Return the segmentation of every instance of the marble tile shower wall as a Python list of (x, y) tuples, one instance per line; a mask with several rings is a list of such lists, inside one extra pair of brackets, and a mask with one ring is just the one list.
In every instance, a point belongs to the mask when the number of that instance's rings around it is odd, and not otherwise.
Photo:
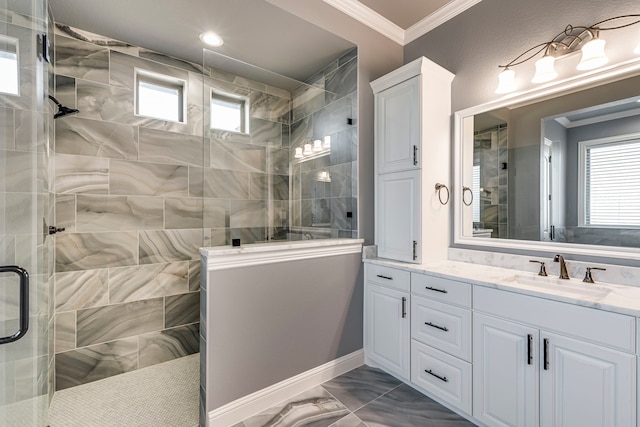
[[(358, 142), (355, 121), (357, 114), (357, 49), (354, 48), (306, 81), (307, 85), (294, 92), (291, 131), (291, 174), (292, 188), (290, 201), (292, 214), (291, 223), (292, 238), (357, 237), (357, 152)], [(317, 139), (323, 140), (325, 136), (331, 136), (331, 149), (327, 154), (310, 160), (293, 158), (294, 149)]]
[[(203, 245), (202, 199), (190, 192), (202, 170), (202, 120), (201, 71), (185, 63), (177, 67), (146, 59), (140, 49), (57, 24), (55, 39), (56, 96), (64, 105), (80, 109), (79, 115), (55, 120), (55, 226), (67, 229), (56, 235), (55, 262), (55, 374), (57, 391), (198, 352), (199, 269), (198, 248)], [(134, 115), (134, 71), (135, 67), (184, 79), (190, 89), (186, 124), (167, 122)]]

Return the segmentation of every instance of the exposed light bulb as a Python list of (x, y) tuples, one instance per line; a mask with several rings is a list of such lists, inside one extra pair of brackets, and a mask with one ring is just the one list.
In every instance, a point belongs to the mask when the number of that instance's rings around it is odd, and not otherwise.
[(606, 42), (602, 39), (597, 38), (591, 40), (582, 47), (582, 57), (580, 62), (577, 67), (578, 70), (589, 70), (594, 69), (606, 64), (609, 60), (604, 51)]
[(328, 135), (324, 137), (323, 145), (323, 149), (330, 149), (331, 147), (331, 137), (332, 136)]
[(303, 157), (303, 152), (301, 147), (296, 147), (295, 150), (294, 158), (298, 159), (302, 159), (304, 156)]
[(210, 46), (214, 47), (218, 47), (222, 46), (224, 42), (222, 38), (218, 35), (216, 33), (210, 32), (207, 32), (200, 34), (199, 38), (200, 38), (202, 42)]
[(309, 143), (305, 144), (304, 145), (303, 155), (308, 156), (308, 155), (312, 155), (313, 153), (312, 149), (312, 145)]
[(318, 152), (322, 151), (322, 141), (318, 139), (314, 141), (313, 146), (313, 152)]
[(496, 94), (504, 94), (512, 92), (516, 90), (515, 79), (515, 72), (509, 68), (505, 68), (498, 76), (499, 82), (498, 88), (496, 90)]
[(556, 78), (558, 75), (554, 68), (555, 58), (551, 56), (547, 55), (535, 62), (536, 72), (532, 80), (533, 83), (542, 83), (550, 81)]

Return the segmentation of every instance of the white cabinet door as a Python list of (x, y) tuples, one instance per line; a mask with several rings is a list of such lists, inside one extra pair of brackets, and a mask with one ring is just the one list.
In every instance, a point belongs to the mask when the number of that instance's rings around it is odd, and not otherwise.
[(365, 350), (366, 358), (393, 374), (405, 379), (409, 378), (410, 343), (409, 328), (409, 294), (407, 293), (373, 284), (367, 283), (365, 302)]
[(416, 168), (420, 167), (419, 161), (420, 139), (420, 75), (391, 87), (376, 94), (376, 133), (378, 174), (386, 173)]
[(419, 239), (421, 233), (420, 170), (378, 175), (378, 190), (376, 202), (376, 242), (378, 246), (378, 256), (391, 259), (408, 262), (420, 262), (421, 256), (421, 249)]
[(538, 422), (538, 346), (538, 330), (511, 322), (479, 314), (474, 314), (473, 347), (473, 416), (489, 426), (536, 426)]
[(635, 356), (592, 344), (541, 331), (541, 351), (546, 357), (542, 357), (540, 374), (541, 400), (541, 426), (568, 427), (578, 426), (583, 427), (614, 427), (631, 426), (635, 424), (636, 376)]

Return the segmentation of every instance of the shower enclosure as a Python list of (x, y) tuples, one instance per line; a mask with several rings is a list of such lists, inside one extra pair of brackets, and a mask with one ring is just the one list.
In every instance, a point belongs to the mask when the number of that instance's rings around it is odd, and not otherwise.
[[(352, 48), (302, 82), (225, 56), (205, 49), (203, 66), (204, 80), (204, 161), (203, 182), (205, 240), (211, 246), (230, 244), (233, 239), (240, 239), (242, 244), (267, 241), (330, 238), (357, 238), (357, 131), (354, 119), (357, 115), (357, 48)], [(227, 114), (235, 115), (237, 120), (226, 123), (222, 119)]]
[(48, 41), (52, 39), (46, 2), (41, 0), (0, 0), (0, 267), (0, 389), (0, 426), (40, 427), (45, 425), (51, 387), (50, 382), (52, 322), (49, 308), (52, 277), (53, 243), (47, 227), (53, 225), (52, 198), (49, 176), (50, 142), (49, 132), (52, 127), (53, 111), (46, 96), (51, 90), (53, 74), (48, 59)]

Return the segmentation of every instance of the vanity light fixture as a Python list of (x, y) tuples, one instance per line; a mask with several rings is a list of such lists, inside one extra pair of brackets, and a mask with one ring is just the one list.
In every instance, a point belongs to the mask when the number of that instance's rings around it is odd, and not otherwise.
[(307, 142), (304, 146), (303, 154), (304, 156), (308, 156), (313, 154), (312, 148), (312, 144), (308, 143)]
[(306, 138), (299, 146), (295, 148), (293, 157), (301, 162), (321, 157), (330, 154), (331, 150), (331, 136), (327, 135), (321, 139)]
[(222, 46), (224, 42), (222, 38), (220, 36), (213, 32), (205, 32), (199, 35), (199, 37), (202, 42), (210, 46), (214, 47), (218, 47)]
[(326, 150), (331, 148), (331, 137), (332, 136), (328, 135), (324, 137), (322, 148)]
[[(605, 65), (608, 61), (605, 51), (606, 41), (598, 37), (600, 32), (624, 28), (640, 23), (640, 14), (629, 14), (610, 18), (588, 26), (577, 26), (569, 25), (550, 41), (539, 44), (530, 48), (505, 65), (498, 65), (503, 71), (498, 75), (499, 83), (495, 93), (504, 94), (512, 92), (517, 89), (515, 82), (515, 71), (511, 68), (529, 61), (544, 52), (542, 58), (538, 59), (535, 64), (536, 71), (531, 83), (543, 83), (555, 79), (558, 75), (555, 69), (555, 61), (570, 54), (580, 50), (582, 55), (576, 70), (582, 71), (594, 69)], [(634, 50), (634, 54), (640, 54), (640, 43)], [(602, 25), (609, 22), (609, 26)]]

